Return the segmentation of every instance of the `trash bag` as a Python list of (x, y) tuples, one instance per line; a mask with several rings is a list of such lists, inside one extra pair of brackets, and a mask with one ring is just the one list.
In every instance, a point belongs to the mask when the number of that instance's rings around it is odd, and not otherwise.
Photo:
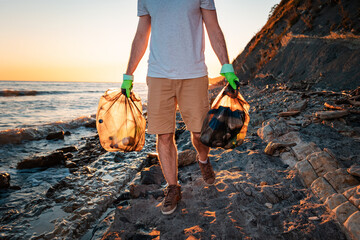
[(211, 106), (211, 108), (206, 117), (203, 123), (200, 138), (201, 142), (207, 146), (215, 148), (219, 147), (227, 149), (233, 148), (242, 144), (246, 135), (248, 124), (250, 120), (249, 113), (248, 113), (250, 106), (242, 96), (238, 90), (234, 90), (228, 83), (217, 96)]
[(121, 89), (108, 89), (100, 99), (96, 116), (96, 125), (102, 147), (109, 152), (121, 151), (125, 152), (136, 151), (140, 151), (143, 147), (145, 143), (145, 133), (146, 121), (142, 114), (142, 106), (140, 97), (136, 93), (132, 92), (130, 98), (127, 98), (126, 95), (122, 94)]

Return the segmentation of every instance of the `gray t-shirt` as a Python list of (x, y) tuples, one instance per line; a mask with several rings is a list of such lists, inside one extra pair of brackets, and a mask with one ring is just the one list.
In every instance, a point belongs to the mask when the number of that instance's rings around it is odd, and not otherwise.
[(185, 79), (201, 77), (207, 75), (207, 68), (205, 64), (204, 50), (205, 45), (203, 21), (201, 12), (201, 8), (211, 10), (215, 10), (214, 0), (138, 0), (138, 16), (151, 15), (151, 27), (150, 54), (148, 62), (148, 77), (176, 79)]

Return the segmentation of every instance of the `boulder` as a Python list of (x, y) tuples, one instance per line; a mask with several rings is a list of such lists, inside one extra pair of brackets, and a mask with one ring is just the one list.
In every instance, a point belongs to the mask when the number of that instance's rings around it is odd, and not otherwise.
[(360, 212), (358, 211), (356, 211), (345, 221), (344, 226), (348, 231), (353, 239), (360, 239)]
[(143, 184), (147, 185), (152, 184), (161, 185), (161, 183), (165, 181), (161, 168), (159, 165), (154, 165), (148, 168), (143, 168), (145, 169), (141, 171), (141, 174), (140, 183)]
[(354, 176), (359, 177), (360, 177), (360, 166), (359, 164), (355, 164), (353, 165), (349, 168), (347, 170), (348, 173)]
[(64, 139), (64, 131), (59, 131), (61, 132), (56, 132), (50, 133), (47, 135), (46, 140), (53, 140)]
[(339, 222), (342, 224), (349, 218), (349, 216), (358, 211), (358, 210), (354, 205), (347, 201), (338, 206), (332, 210), (335, 214)]
[(345, 202), (347, 202), (347, 200), (344, 196), (343, 194), (336, 193), (330, 196), (326, 199), (325, 203), (331, 210), (334, 209), (341, 204)]
[(338, 162), (332, 157), (327, 153), (323, 151), (317, 151), (312, 153), (306, 157), (306, 160), (308, 160), (316, 172), (320, 177), (324, 176), (327, 172), (335, 171), (338, 167)]
[(319, 177), (312, 183), (310, 187), (313, 193), (323, 202), (330, 196), (337, 192), (333, 189), (333, 188), (323, 177)]
[(314, 170), (310, 164), (307, 160), (302, 160), (304, 161), (297, 162), (295, 166), (298, 171), (300, 176), (301, 176), (303, 183), (304, 181), (305, 186), (309, 187), (318, 177)]
[(302, 100), (298, 101), (300, 102), (295, 102), (291, 104), (288, 108), (288, 111), (300, 111), (300, 112), (306, 109), (308, 102), (308, 100), (306, 99)]
[(292, 131), (290, 132), (285, 134), (277, 138), (278, 141), (285, 142), (290, 142), (297, 143), (297, 144), (302, 142), (302, 140), (301, 140), (299, 132)]
[(359, 185), (349, 189), (343, 193), (346, 198), (353, 204), (358, 208), (360, 209), (360, 187)]
[(260, 138), (264, 141), (267, 142), (271, 141), (276, 138), (285, 134), (292, 130), (286, 123), (285, 119), (279, 118), (281, 119), (271, 119), (267, 121), (263, 122), (262, 127), (258, 129), (257, 133)]
[(297, 159), (300, 161), (304, 160), (308, 155), (314, 152), (320, 152), (321, 150), (315, 143), (311, 142), (309, 143), (305, 142), (301, 142), (296, 145), (297, 146), (292, 147), (292, 149)]
[(24, 169), (42, 167), (51, 167), (56, 165), (60, 165), (64, 164), (65, 158), (64, 153), (61, 151), (56, 151), (50, 154), (50, 155), (31, 158), (22, 160), (22, 161), (17, 164), (17, 169)]
[(64, 153), (77, 152), (78, 150), (79, 149), (75, 146), (66, 146), (68, 147), (64, 147), (56, 150), (58, 151), (62, 151)]
[(290, 152), (284, 152), (280, 154), (280, 158), (282, 162), (292, 168), (293, 167), (295, 166), (298, 161), (297, 160), (294, 155)]
[(179, 153), (178, 154), (178, 165), (179, 167), (183, 167), (194, 163), (196, 162), (196, 151), (188, 149), (183, 151)]
[(270, 141), (264, 151), (265, 153), (269, 155), (273, 155), (277, 149), (288, 147), (291, 147), (296, 145), (296, 143), (286, 142)]
[(347, 189), (350, 187), (356, 186), (360, 184), (360, 182), (355, 178), (349, 174), (348, 173), (346, 169), (342, 168), (341, 168), (334, 171), (328, 172), (324, 175), (324, 178), (331, 184), (334, 189), (341, 193), (342, 193)]
[(0, 172), (0, 189), (5, 189), (10, 187), (10, 174), (5, 172)]

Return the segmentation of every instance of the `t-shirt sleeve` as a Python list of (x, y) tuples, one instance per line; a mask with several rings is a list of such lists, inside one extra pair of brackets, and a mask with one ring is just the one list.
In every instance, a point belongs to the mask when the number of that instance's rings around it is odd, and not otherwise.
[(216, 10), (214, 0), (200, 0), (200, 7), (204, 9), (211, 10)]
[(148, 15), (149, 13), (147, 9), (145, 4), (145, 0), (138, 0), (138, 9), (137, 16), (141, 17), (140, 16)]

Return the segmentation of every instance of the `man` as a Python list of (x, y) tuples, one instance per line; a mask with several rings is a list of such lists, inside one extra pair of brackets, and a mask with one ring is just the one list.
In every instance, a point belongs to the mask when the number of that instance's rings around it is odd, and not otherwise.
[(128, 67), (123, 79), (122, 88), (124, 93), (129, 97), (132, 88), (133, 74), (137, 66), (144, 54), (151, 34), (147, 79), (148, 91), (148, 133), (157, 135), (157, 149), (163, 174), (168, 184), (161, 210), (163, 214), (170, 214), (174, 212), (181, 197), (181, 190), (178, 184), (178, 173), (177, 150), (174, 139), (175, 125), (175, 112), (178, 103), (180, 112), (187, 128), (191, 133), (191, 140), (197, 152), (197, 158), (203, 178), (206, 184), (213, 184), (215, 180), (215, 175), (208, 157), (209, 148), (200, 142), (200, 133), (203, 121), (209, 109), (207, 69), (204, 58), (204, 23), (207, 30), (212, 47), (222, 66), (221, 73), (235, 90), (238, 79), (229, 61), (226, 45), (223, 34), (218, 23), (214, 0), (138, 0), (138, 12), (139, 20), (136, 34), (133, 41)]

